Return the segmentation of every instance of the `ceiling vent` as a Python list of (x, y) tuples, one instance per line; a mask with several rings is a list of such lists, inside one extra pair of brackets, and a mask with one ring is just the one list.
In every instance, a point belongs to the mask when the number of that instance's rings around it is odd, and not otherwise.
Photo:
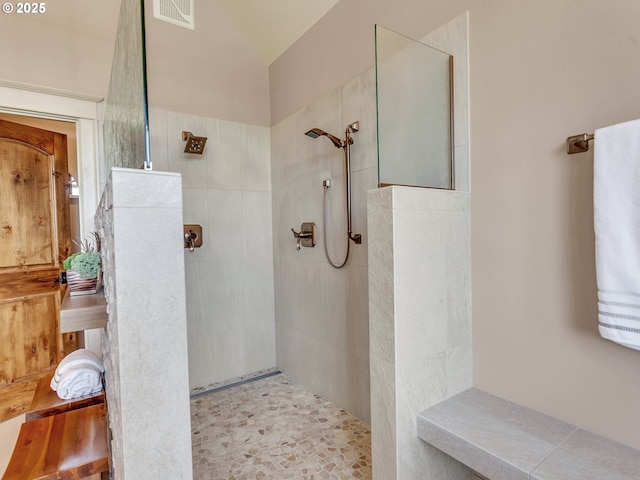
[(195, 30), (194, 3), (194, 0), (153, 0), (153, 10), (154, 18), (176, 25), (193, 30)]

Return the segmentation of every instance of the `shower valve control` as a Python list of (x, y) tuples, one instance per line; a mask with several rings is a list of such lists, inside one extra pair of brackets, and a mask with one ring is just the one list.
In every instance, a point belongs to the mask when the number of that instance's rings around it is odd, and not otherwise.
[(311, 222), (306, 222), (301, 224), (300, 232), (296, 232), (292, 227), (291, 230), (296, 241), (296, 250), (300, 250), (301, 246), (308, 247), (315, 247), (315, 223)]
[(190, 252), (193, 252), (195, 248), (198, 248), (202, 246), (202, 228), (200, 225), (190, 224), (188, 225), (184, 225), (184, 248), (188, 248)]

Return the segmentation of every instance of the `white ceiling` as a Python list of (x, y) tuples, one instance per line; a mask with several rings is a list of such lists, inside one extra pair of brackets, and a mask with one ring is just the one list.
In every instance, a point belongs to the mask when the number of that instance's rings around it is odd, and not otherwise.
[(265, 61), (269, 65), (301, 36), (340, 0), (219, 0), (238, 25), (239, 29), (243, 32), (259, 54)]

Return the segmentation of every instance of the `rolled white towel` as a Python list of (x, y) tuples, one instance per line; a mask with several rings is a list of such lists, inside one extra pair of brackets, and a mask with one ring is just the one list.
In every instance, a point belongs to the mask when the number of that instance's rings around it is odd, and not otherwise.
[(79, 366), (88, 366), (94, 368), (100, 372), (104, 372), (104, 367), (101, 361), (92, 351), (85, 349), (78, 349), (69, 354), (59, 363), (53, 376), (50, 385), (53, 390), (57, 390), (57, 388), (61, 378), (67, 369)]
[(90, 366), (73, 366), (65, 369), (65, 371), (58, 382), (56, 392), (60, 398), (65, 400), (84, 396), (96, 393), (102, 390), (101, 373), (98, 369)]

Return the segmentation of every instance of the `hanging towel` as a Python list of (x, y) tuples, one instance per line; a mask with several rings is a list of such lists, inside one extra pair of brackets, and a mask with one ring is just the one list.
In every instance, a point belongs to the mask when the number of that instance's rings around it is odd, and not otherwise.
[(594, 222), (596, 245), (596, 273), (598, 293), (598, 309), (599, 331), (602, 337), (630, 348), (640, 350), (640, 119), (596, 130), (594, 134)]

